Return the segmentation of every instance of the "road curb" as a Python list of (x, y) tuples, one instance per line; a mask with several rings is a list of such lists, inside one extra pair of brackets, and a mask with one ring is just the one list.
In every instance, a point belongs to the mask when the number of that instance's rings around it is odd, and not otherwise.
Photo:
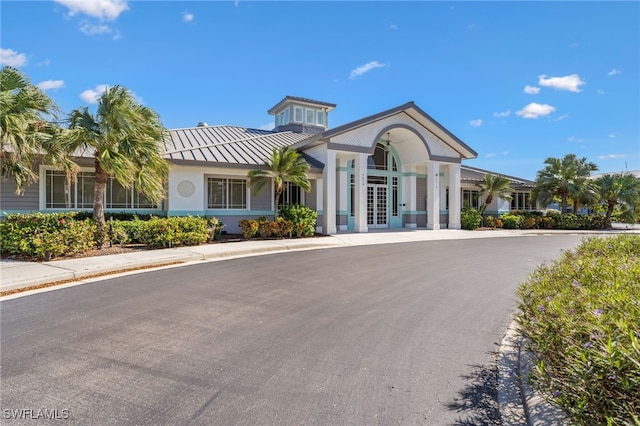
[(525, 341), (518, 329), (517, 321), (513, 320), (507, 329), (501, 342), (498, 357), (498, 404), (503, 425), (520, 425), (537, 426), (558, 425), (563, 426), (569, 424), (567, 417), (562, 410), (546, 401), (542, 395), (534, 390), (530, 384), (528, 379), (534, 364), (534, 355), (526, 349)]

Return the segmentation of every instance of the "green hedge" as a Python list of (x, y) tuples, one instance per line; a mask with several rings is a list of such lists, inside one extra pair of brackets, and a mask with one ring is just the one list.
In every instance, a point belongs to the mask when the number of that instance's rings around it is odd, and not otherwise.
[(27, 214), (9, 214), (0, 223), (0, 247), (3, 253), (8, 254), (29, 256), (43, 260), (49, 260), (54, 257), (61, 256), (68, 256), (87, 251), (95, 246), (95, 240), (96, 224), (90, 219), (78, 220), (76, 212), (42, 214), (41, 213)]
[(539, 359), (533, 372), (534, 383), (568, 413), (575, 424), (640, 424), (640, 235), (620, 235), (615, 237), (587, 238), (576, 250), (564, 252), (560, 259), (547, 266), (541, 266), (518, 288), (520, 313), (517, 319), (534, 352)]
[[(15, 254), (47, 260), (60, 256), (70, 256), (88, 251), (96, 246), (96, 234), (97, 228), (94, 220), (87, 217), (85, 212), (12, 214), (5, 217), (0, 223), (0, 248), (3, 254)], [(155, 248), (197, 245), (219, 238), (224, 226), (218, 219), (198, 217), (177, 217), (163, 218), (151, 217), (147, 220), (142, 220), (134, 215), (126, 217), (133, 220), (107, 220), (107, 240), (113, 244), (139, 243)]]

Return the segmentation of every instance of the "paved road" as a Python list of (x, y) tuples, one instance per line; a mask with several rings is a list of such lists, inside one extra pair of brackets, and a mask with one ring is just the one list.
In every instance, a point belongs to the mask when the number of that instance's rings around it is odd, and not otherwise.
[[(1, 302), (1, 423), (12, 423), (6, 417), (68, 416), (73, 424), (321, 425), (420, 424), (493, 424), (496, 414), (491, 378), (494, 352), (515, 308), (515, 287), (538, 264), (579, 243), (580, 236), (563, 235), (410, 243), (306, 251), (206, 263), (137, 274)], [(41, 420), (23, 421), (19, 424), (46, 424)]]

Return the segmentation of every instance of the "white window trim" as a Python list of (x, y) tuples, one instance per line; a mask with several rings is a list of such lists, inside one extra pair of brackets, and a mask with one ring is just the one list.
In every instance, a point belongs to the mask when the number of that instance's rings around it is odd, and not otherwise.
[[(294, 106), (294, 112), (292, 122), (299, 123), (304, 123), (305, 116), (304, 112), (304, 108), (300, 106)], [(296, 118), (296, 114), (299, 110), (301, 113), (301, 120), (297, 120)]]
[[(205, 210), (235, 211), (246, 211), (251, 210), (251, 195), (249, 179), (246, 175), (218, 175), (207, 174), (205, 177), (204, 206)], [(245, 180), (245, 190), (246, 208), (209, 208), (209, 179), (228, 179)]]
[[(50, 170), (57, 171), (62, 171), (62, 169), (53, 166), (45, 165), (39, 165), (39, 210), (42, 211), (54, 212), (59, 211), (90, 211), (94, 208), (78, 208), (74, 207), (68, 208), (48, 208), (46, 205), (46, 172)], [(162, 201), (156, 201), (157, 207), (153, 208), (146, 207), (138, 208), (107, 208), (107, 188), (106, 186), (104, 195), (103, 204), (105, 211), (121, 211), (125, 212), (148, 211), (155, 211), (162, 210)], [(78, 170), (79, 173), (83, 172), (95, 174), (95, 167), (80, 167)], [(74, 185), (74, 200), (77, 196), (77, 181)], [(132, 197), (134, 193), (132, 190)]]

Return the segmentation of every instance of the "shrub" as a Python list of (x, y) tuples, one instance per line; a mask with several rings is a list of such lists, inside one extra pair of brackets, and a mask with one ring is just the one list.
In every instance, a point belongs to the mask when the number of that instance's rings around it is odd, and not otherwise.
[(520, 313), (517, 318), (522, 330), (538, 360), (533, 372), (534, 383), (567, 412), (576, 424), (639, 424), (640, 415), (640, 296), (640, 235), (621, 235), (620, 236), (586, 239), (576, 250), (564, 252), (560, 259), (547, 266), (541, 266), (518, 288)]
[(461, 225), (463, 229), (471, 230), (475, 229), (479, 227), (482, 221), (482, 215), (477, 209), (471, 208), (464, 208), (461, 212)]
[(185, 217), (177, 217), (157, 218), (146, 221), (140, 221), (136, 224), (140, 233), (139, 238), (139, 242), (154, 248), (187, 246), (203, 244), (208, 241), (210, 234), (209, 225), (207, 219), (200, 217), (195, 217), (187, 216)]
[(519, 229), (522, 225), (524, 218), (523, 216), (507, 213), (501, 214), (501, 219), (503, 223), (503, 227), (506, 229)]
[(208, 218), (209, 236), (209, 241), (219, 240), (222, 233), (224, 229), (224, 224), (218, 219), (214, 217)]
[(281, 216), (285, 219), (292, 222), (292, 232), (297, 237), (309, 237), (314, 235), (317, 219), (317, 212), (308, 207), (300, 205), (289, 205), (281, 207), (280, 212)]
[(256, 235), (257, 235), (259, 227), (257, 220), (244, 219), (239, 221), (239, 225), (241, 229), (244, 239), (250, 239)]
[(96, 228), (95, 223), (92, 219), (76, 220), (77, 212), (66, 212), (64, 213), (51, 213), (15, 214), (7, 215), (0, 225), (0, 246), (3, 253), (25, 255), (47, 260), (59, 256), (68, 256), (85, 252), (95, 246), (95, 236)]
[(262, 217), (258, 219), (258, 233), (261, 238), (267, 238), (271, 236), (274, 232), (274, 228), (273, 223), (268, 220), (264, 217)]
[(290, 236), (293, 228), (293, 224), (292, 222), (281, 217), (278, 217), (276, 221), (272, 222), (272, 232), (274, 236), (282, 238)]

